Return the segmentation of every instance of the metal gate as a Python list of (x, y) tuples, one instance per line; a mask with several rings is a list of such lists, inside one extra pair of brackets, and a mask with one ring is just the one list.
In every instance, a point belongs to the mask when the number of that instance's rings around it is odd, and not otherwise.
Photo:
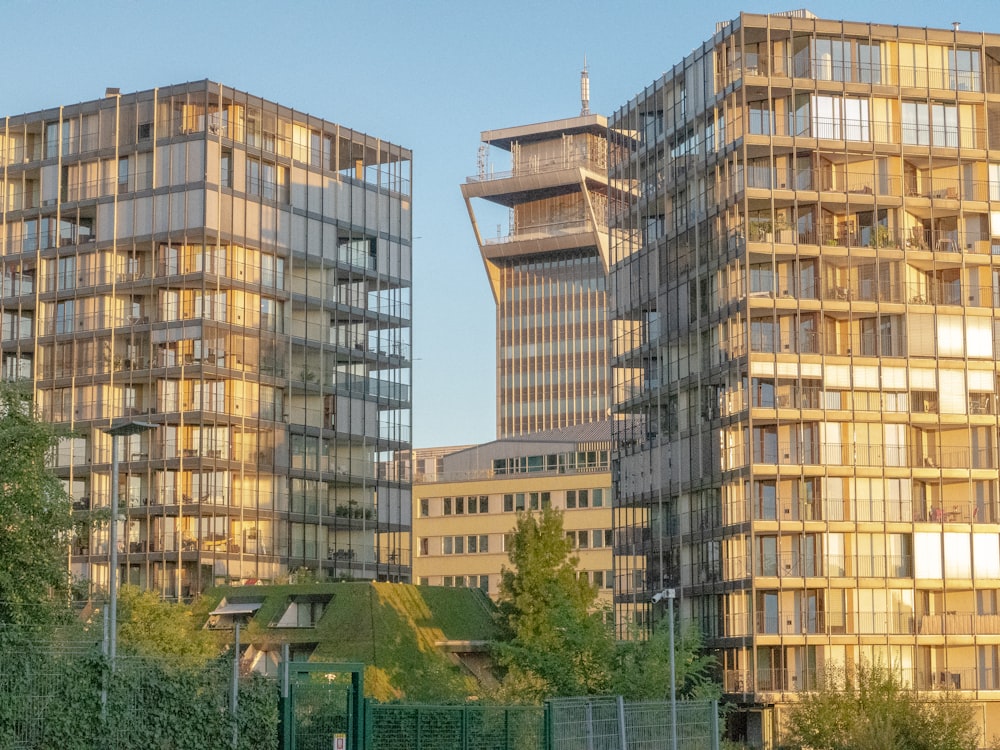
[(364, 728), (362, 707), (364, 665), (356, 663), (318, 663), (285, 661), (283, 665), (281, 703), (281, 750), (361, 750), (364, 746), (362, 733)]

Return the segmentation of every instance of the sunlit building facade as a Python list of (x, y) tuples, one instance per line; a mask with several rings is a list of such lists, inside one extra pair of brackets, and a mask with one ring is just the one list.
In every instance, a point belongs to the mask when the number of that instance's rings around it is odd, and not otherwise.
[(401, 543), (410, 518), (410, 485), (394, 454), (409, 447), (410, 303), (411, 271), (410, 152), (403, 148), (213, 82), (203, 81), (124, 95), (111, 89), (103, 99), (3, 119), (0, 129), (3, 293), (2, 370), (5, 379), (31, 379), (40, 416), (70, 433), (52, 459), (73, 500), (76, 530), (69, 563), (74, 577), (106, 588), (109, 558), (107, 515), (112, 481), (110, 425), (140, 421), (146, 431), (120, 439), (119, 579), (176, 600), (216, 583), (279, 579), (300, 567), (339, 577), (409, 579), (409, 553)]
[[(479, 171), (461, 186), (497, 307), (497, 435), (501, 438), (607, 419), (610, 407), (609, 392), (607, 306), (607, 216), (606, 117), (584, 113), (574, 118), (483, 132)], [(494, 237), (478, 221), (475, 206), (483, 200), (508, 210)], [(510, 169), (499, 172), (490, 169), (488, 146), (510, 153)]]
[(1000, 35), (820, 20), (802, 11), (767, 16), (746, 14), (718, 26), (716, 34), (618, 111), (610, 122), (611, 184), (630, 198), (627, 210), (611, 214), (616, 507), (616, 605), (621, 626), (654, 620), (652, 594), (676, 586), (682, 617), (696, 621), (721, 659), (725, 691), (744, 707), (732, 729), (758, 747), (776, 742), (783, 707), (817, 683), (828, 666), (881, 660), (920, 691), (956, 690), (977, 703), (986, 738), (1000, 733), (1000, 509), (998, 505), (997, 314), (1000, 309)]
[(454, 449), (414, 450), (414, 462), (426, 470), (414, 475), (413, 581), (423, 585), (480, 588), (492, 597), (498, 596), (502, 567), (510, 567), (506, 540), (514, 532), (518, 515), (548, 507), (562, 511), (563, 527), (578, 563), (578, 573), (593, 585), (601, 606), (610, 605), (613, 580), (611, 516), (610, 423), (603, 421)]

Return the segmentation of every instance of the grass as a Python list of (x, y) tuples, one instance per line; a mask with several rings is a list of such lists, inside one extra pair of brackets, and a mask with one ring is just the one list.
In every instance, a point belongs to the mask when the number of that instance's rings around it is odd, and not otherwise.
[[(422, 587), (406, 584), (354, 582), (346, 583), (286, 585), (217, 588), (206, 593), (197, 609), (205, 617), (225, 597), (235, 600), (263, 597), (263, 603), (247, 628), (243, 640), (276, 649), (280, 643), (317, 643), (311, 661), (345, 661), (365, 663), (366, 694), (383, 701), (396, 700), (449, 703), (460, 702), (478, 690), (476, 681), (454, 656), (440, 646), (441, 641), (490, 641), (496, 636), (492, 603), (478, 590)], [(328, 594), (334, 595), (315, 628), (270, 628), (282, 615), (293, 595)]]

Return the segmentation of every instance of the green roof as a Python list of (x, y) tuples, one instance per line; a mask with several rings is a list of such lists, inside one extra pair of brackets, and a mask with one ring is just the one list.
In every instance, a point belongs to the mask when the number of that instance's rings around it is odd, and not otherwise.
[[(225, 598), (229, 602), (260, 601), (261, 605), (240, 637), (243, 642), (276, 648), (282, 643), (316, 644), (311, 661), (360, 662), (366, 664), (365, 682), (367, 695), (382, 700), (405, 699), (409, 701), (434, 702), (459, 701), (478, 692), (478, 683), (455, 653), (454, 641), (490, 642), (496, 637), (493, 602), (479, 589), (429, 587), (394, 583), (353, 582), (283, 585), (220, 587), (206, 592), (197, 606), (204, 618)], [(315, 627), (274, 627), (294, 597), (322, 598), (332, 596)]]

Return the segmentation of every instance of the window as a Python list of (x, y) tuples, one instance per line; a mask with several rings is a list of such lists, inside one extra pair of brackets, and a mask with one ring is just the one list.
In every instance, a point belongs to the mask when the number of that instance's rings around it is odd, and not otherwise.
[(519, 493), (515, 494), (504, 494), (504, 512), (523, 512), (525, 509), (525, 493)]
[(882, 63), (881, 46), (881, 42), (858, 42), (858, 56), (859, 78), (862, 83), (881, 83), (881, 67)]
[(275, 627), (315, 627), (321, 618), (331, 597), (316, 598), (312, 597), (294, 598), (277, 623), (275, 623)]
[(227, 148), (221, 149), (220, 168), (220, 185), (223, 187), (232, 188), (233, 184), (232, 178), (233, 162), (232, 150)]
[(247, 184), (246, 189), (248, 194), (258, 196), (262, 198), (287, 204), (289, 198), (288, 189), (288, 168), (284, 166), (254, 158), (248, 157), (246, 161), (247, 165)]
[(452, 506), (453, 498), (443, 498), (443, 515), (452, 515)]
[(534, 511), (543, 508), (548, 508), (550, 505), (550, 492), (533, 492), (529, 494), (529, 508)]
[(814, 73), (817, 80), (847, 81), (852, 79), (851, 72), (851, 44), (849, 40), (817, 38), (814, 43)]
[(119, 190), (124, 191), (128, 191), (129, 163), (128, 156), (118, 158), (118, 176)]
[(420, 499), (420, 517), (427, 517), (430, 515), (429, 510), (429, 500), (425, 498)]
[(904, 144), (923, 145), (930, 145), (929, 113), (928, 106), (925, 102), (905, 102), (901, 103), (902, 127), (902, 139)]
[(979, 52), (967, 49), (948, 49), (948, 65), (950, 73), (950, 88), (954, 90), (967, 91), (982, 91)]
[(613, 533), (610, 529), (597, 529), (592, 531), (592, 542), (591, 546), (595, 549), (605, 547), (609, 547), (612, 545)]
[(260, 314), (261, 326), (263, 330), (280, 333), (284, 332), (284, 326), (283, 301), (261, 297), (260, 304)]
[(933, 103), (931, 107), (932, 141), (934, 146), (958, 147), (958, 108), (953, 104)]

